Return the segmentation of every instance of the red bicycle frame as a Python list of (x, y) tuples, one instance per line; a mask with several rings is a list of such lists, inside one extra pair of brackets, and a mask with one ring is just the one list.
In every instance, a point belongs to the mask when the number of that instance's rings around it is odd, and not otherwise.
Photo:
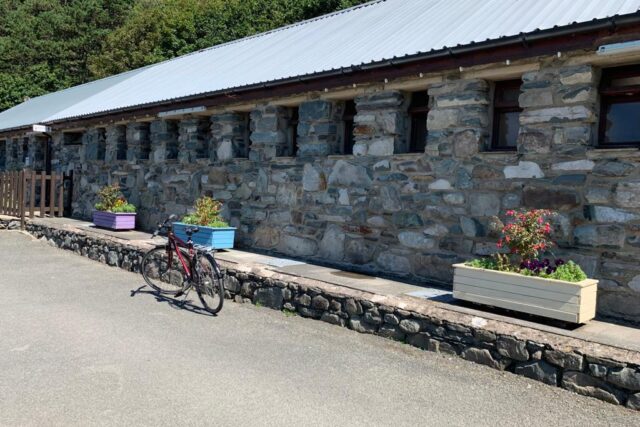
[(193, 256), (194, 252), (193, 245), (190, 240), (186, 243), (181, 239), (175, 236), (174, 232), (171, 230), (169, 230), (167, 235), (168, 239), (168, 262), (170, 266), (172, 262), (173, 252), (174, 250), (177, 255), (178, 259), (182, 265), (186, 273), (189, 280), (192, 278), (191, 267), (185, 260), (179, 248), (183, 247), (188, 249), (191, 256)]

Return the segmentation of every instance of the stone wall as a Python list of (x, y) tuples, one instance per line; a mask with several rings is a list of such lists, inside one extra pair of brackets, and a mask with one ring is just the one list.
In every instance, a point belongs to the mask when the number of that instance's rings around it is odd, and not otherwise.
[[(456, 355), (470, 361), (537, 380), (552, 386), (558, 386), (577, 393), (640, 410), (640, 369), (636, 353), (518, 326), (484, 320), (484, 325), (477, 325), (471, 320), (472, 316), (448, 311), (426, 302), (416, 303), (367, 293), (276, 273), (267, 269), (223, 263), (226, 273), (225, 280), (226, 298), (242, 303), (251, 303), (352, 329), (356, 332), (374, 334), (427, 350), (448, 355)], [(143, 255), (151, 246), (144, 247), (115, 238), (86, 232), (52, 227), (28, 221), (26, 228), (34, 236), (52, 245), (109, 265), (138, 273)], [(20, 227), (15, 220), (8, 228)], [(0, 220), (0, 228), (7, 227)]]
[[(53, 152), (62, 157), (56, 168), (74, 170), (74, 215), (90, 218), (97, 188), (109, 182), (119, 182), (132, 202), (140, 206), (139, 224), (147, 229), (170, 214), (184, 214), (199, 195), (208, 194), (225, 202), (224, 213), (238, 230), (238, 244), (242, 247), (299, 257), (358, 271), (450, 285), (453, 263), (492, 253), (507, 210), (519, 208), (550, 208), (559, 212), (554, 222), (559, 244), (556, 254), (576, 260), (590, 276), (600, 279), (598, 313), (640, 323), (640, 151), (636, 149), (595, 149), (599, 70), (589, 65), (568, 66), (559, 58), (541, 60), (540, 69), (522, 75), (520, 131), (517, 152), (488, 152), (491, 110), (491, 81), (449, 77), (429, 88), (431, 108), (427, 118), (428, 138), (425, 153), (402, 154), (407, 145), (407, 95), (397, 90), (367, 92), (356, 98), (354, 155), (336, 155), (342, 143), (341, 117), (345, 102), (313, 99), (299, 105), (298, 154), (291, 158), (288, 130), (289, 108), (262, 103), (251, 112), (249, 153), (246, 157), (246, 120), (241, 113), (222, 113), (207, 117), (186, 117), (180, 120), (128, 125), (126, 135), (127, 161), (104, 162), (99, 156), (99, 147), (113, 135), (103, 129), (89, 129), (84, 135), (81, 150), (71, 144)], [(10, 142), (6, 144), (6, 164), (14, 164)], [(149, 143), (150, 156), (139, 149)]]

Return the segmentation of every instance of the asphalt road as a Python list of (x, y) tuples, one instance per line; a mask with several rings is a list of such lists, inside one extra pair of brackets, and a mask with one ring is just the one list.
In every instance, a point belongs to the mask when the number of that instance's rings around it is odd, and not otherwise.
[(428, 353), (402, 344), (264, 308), (227, 302), (218, 317), (204, 315), (195, 308), (182, 309), (145, 291), (131, 294), (143, 285), (143, 278), (51, 247), (17, 232), (0, 231), (0, 425), (441, 425), (640, 426), (639, 413), (454, 358)]

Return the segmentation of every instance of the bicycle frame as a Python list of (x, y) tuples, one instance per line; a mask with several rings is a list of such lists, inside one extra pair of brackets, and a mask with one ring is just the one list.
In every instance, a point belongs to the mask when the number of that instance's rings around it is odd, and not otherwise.
[(172, 230), (169, 230), (167, 234), (168, 242), (168, 261), (170, 266), (171, 264), (174, 251), (175, 252), (186, 273), (189, 280), (193, 278), (192, 270), (192, 266), (187, 263), (182, 255), (181, 251), (179, 250), (180, 246), (189, 250), (189, 254), (193, 257), (195, 253), (190, 237), (186, 243), (175, 235)]

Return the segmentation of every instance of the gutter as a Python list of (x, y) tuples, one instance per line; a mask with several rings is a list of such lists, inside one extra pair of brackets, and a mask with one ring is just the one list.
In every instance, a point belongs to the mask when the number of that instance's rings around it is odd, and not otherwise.
[[(359, 65), (353, 65), (337, 69), (242, 86), (197, 94), (150, 103), (124, 107), (116, 109), (84, 115), (69, 117), (55, 121), (41, 122), (48, 125), (59, 124), (71, 121), (82, 120), (142, 109), (222, 95), (238, 93), (259, 89), (271, 88), (291, 83), (310, 81), (315, 79), (338, 76), (359, 72), (407, 64), (427, 59), (433, 59), (470, 53), (491, 48), (502, 47), (521, 43), (527, 45), (532, 42), (546, 39), (550, 37), (569, 36), (578, 33), (583, 33), (610, 28), (613, 33), (619, 26), (634, 24), (640, 24), (640, 11), (633, 14), (611, 17), (584, 23), (578, 23), (559, 28), (554, 28), (526, 33), (455, 47), (446, 47), (439, 50), (416, 54)], [(31, 124), (18, 127), (0, 130), (0, 135), (23, 130), (29, 128)]]

